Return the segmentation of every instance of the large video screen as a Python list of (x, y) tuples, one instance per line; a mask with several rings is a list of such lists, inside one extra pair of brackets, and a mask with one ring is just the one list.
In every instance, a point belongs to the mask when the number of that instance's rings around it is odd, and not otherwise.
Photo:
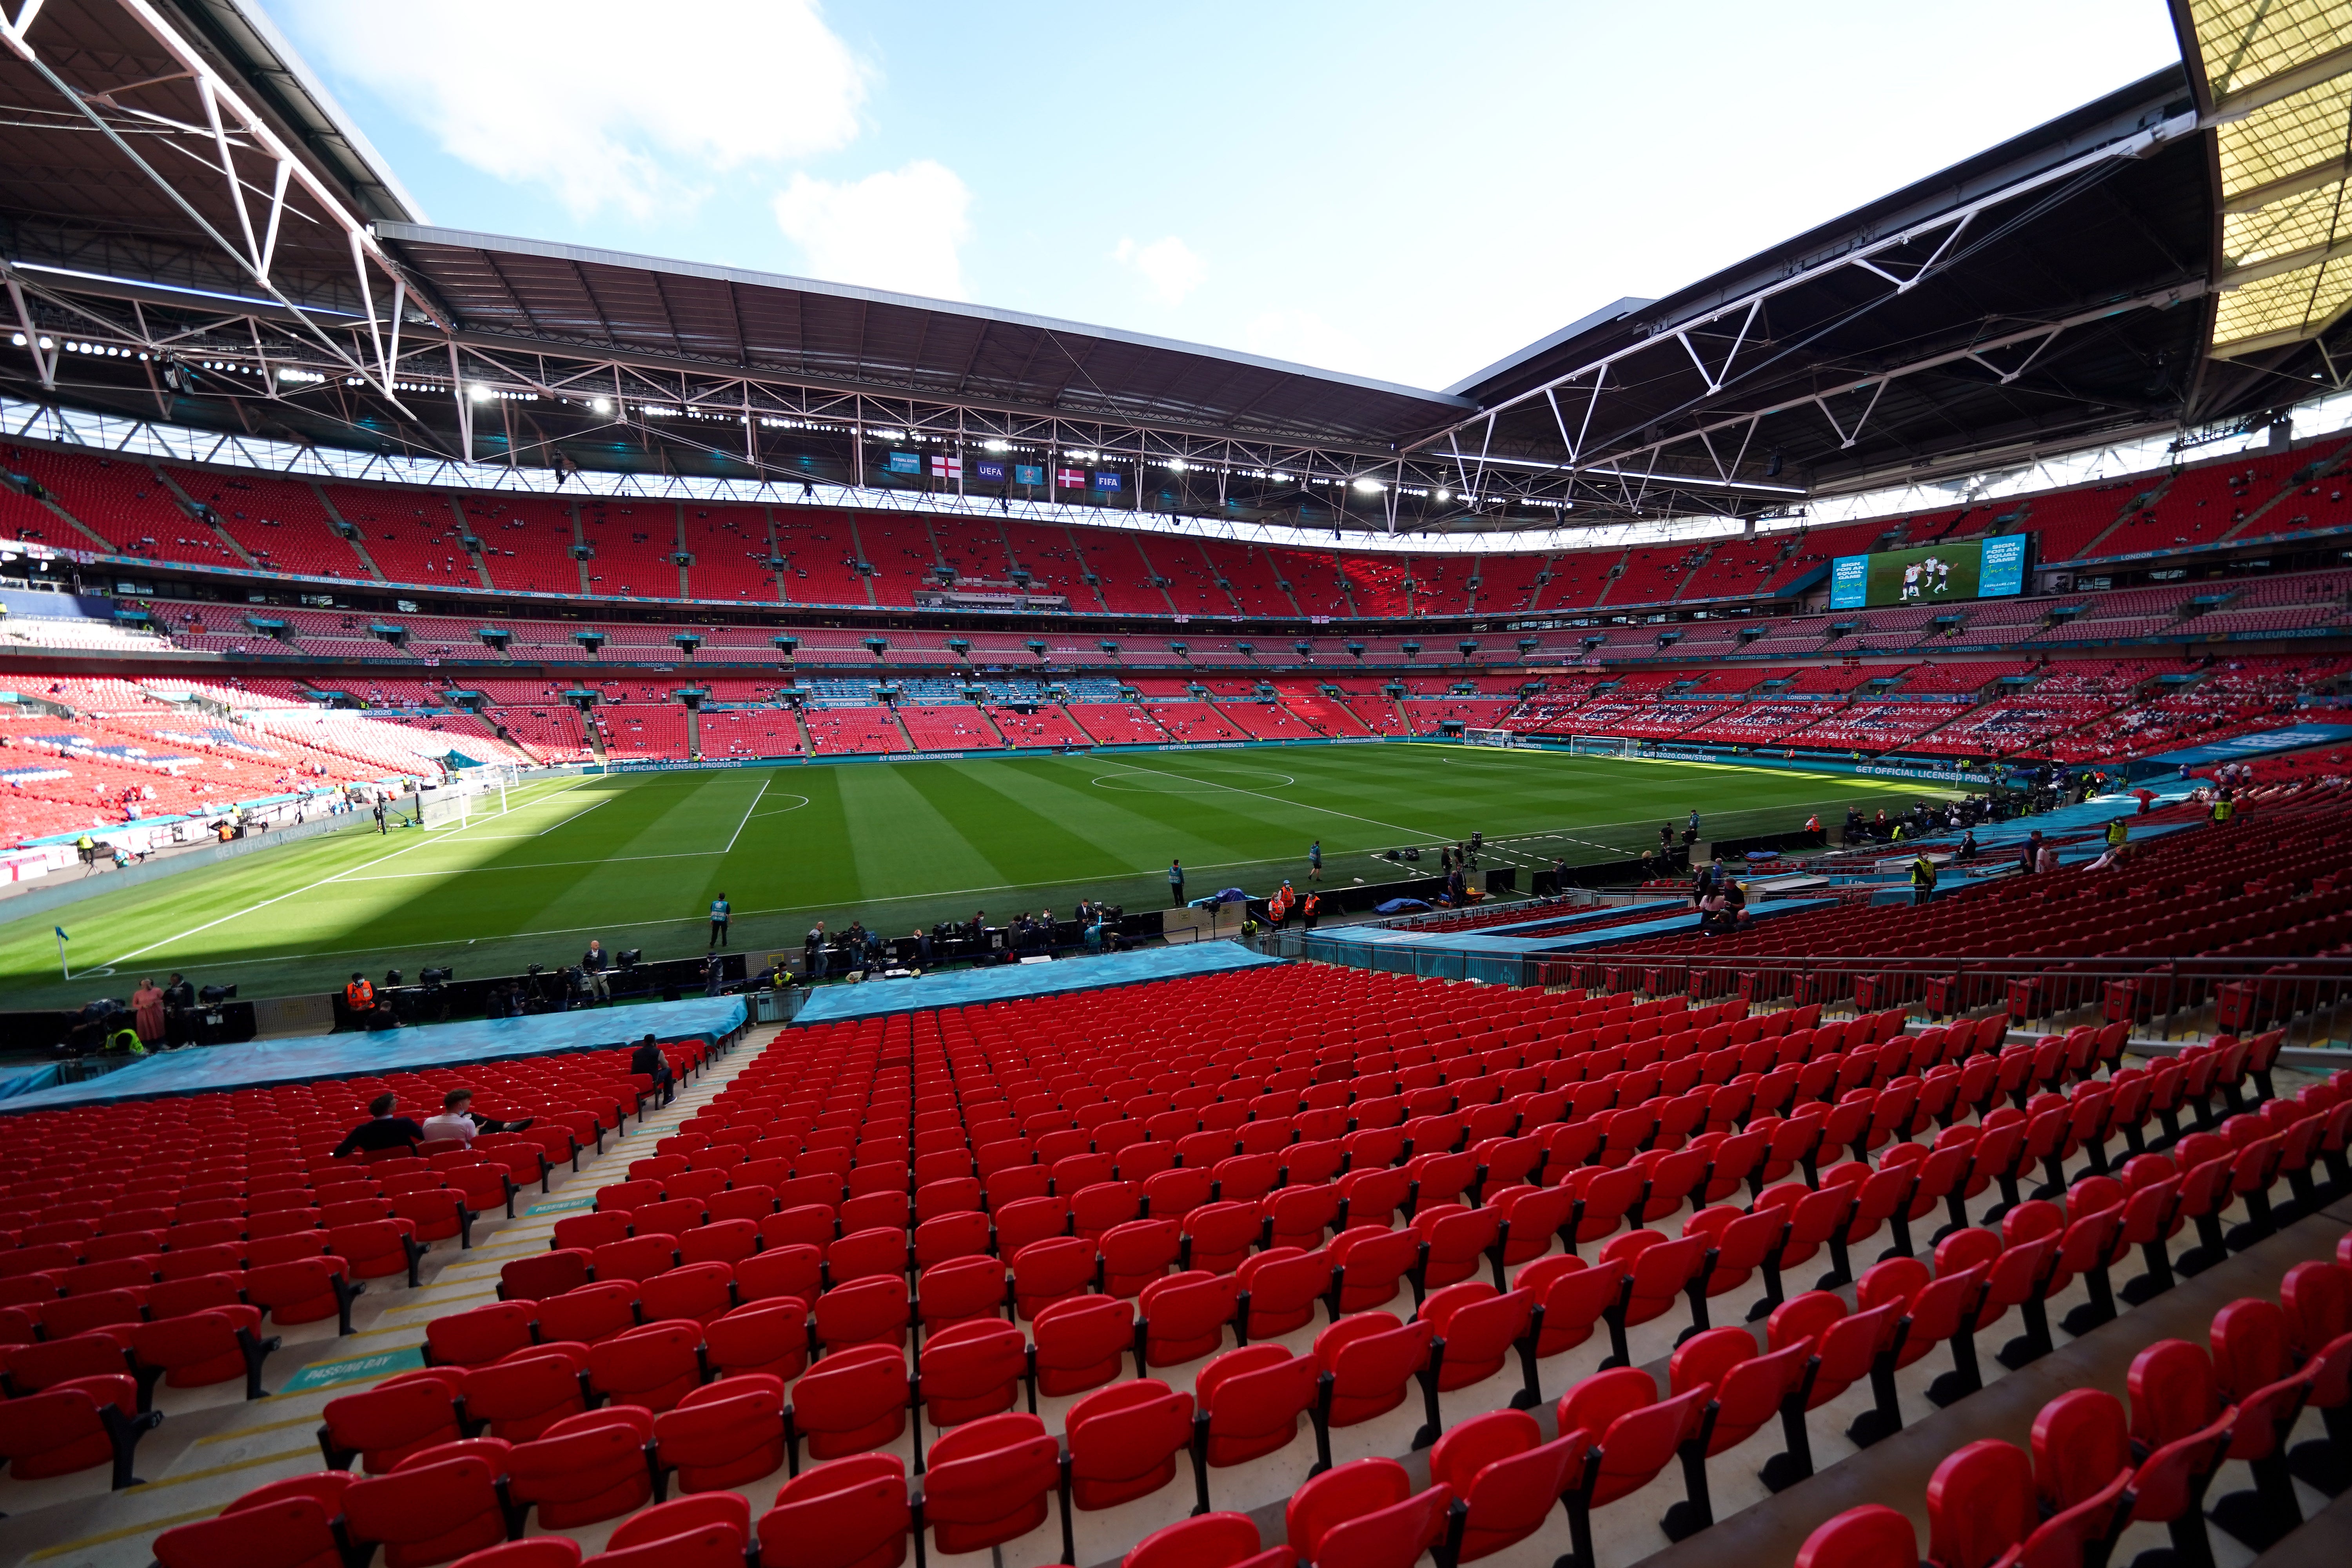
[(2024, 583), (2027, 535), (2012, 535), (1891, 552), (1836, 558), (1832, 564), (1832, 610), (1941, 604), (2021, 595)]

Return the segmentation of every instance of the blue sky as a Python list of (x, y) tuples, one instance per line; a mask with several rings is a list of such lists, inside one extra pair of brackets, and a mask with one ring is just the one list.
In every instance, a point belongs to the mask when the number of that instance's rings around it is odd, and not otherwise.
[(1342, 0), (1104, 6), (1022, 0), (982, 5), (892, 0), (686, 0), (663, 7), (606, 0), (262, 0), (434, 223), (899, 289), (1208, 342), (1419, 385), (1445, 385), (1618, 296), (1660, 294), (2179, 58), (2162, 0), (1780, 0), (1775, 4)]

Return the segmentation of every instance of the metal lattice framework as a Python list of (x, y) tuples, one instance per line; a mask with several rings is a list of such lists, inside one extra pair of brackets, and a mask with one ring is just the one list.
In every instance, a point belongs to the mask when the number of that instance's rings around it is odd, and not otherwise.
[[(1345, 531), (1499, 530), (1757, 517), (1848, 494), (2148, 435), (2263, 422), (2338, 376), (2325, 320), (2306, 311), (2294, 341), (2245, 341), (2210, 359), (2215, 327), (2273, 280), (2335, 267), (2336, 233), (2278, 232), (2273, 252), (2224, 259), (2218, 238), (2233, 201), (2254, 214), (2329, 186), (2325, 138), (2303, 137), (2242, 191), (2214, 152), (2228, 125), (2336, 90), (2324, 5), (2283, 3), (2217, 100), (2210, 64), (2159, 73), (1666, 298), (1616, 304), (1440, 393), (1098, 327), (773, 275), (429, 227), (250, 0), (0, 0), (0, 265), (16, 350), (0, 349), (0, 389), (28, 399), (264, 437), (481, 466), (632, 470), (870, 489), (890, 449), (959, 457), (938, 482), (972, 500), (980, 460), (1118, 473), (1116, 510)], [(2181, 3), (2185, 37), (2218, 37), (2198, 4)], [(1060, 499), (998, 480), (1007, 505)]]

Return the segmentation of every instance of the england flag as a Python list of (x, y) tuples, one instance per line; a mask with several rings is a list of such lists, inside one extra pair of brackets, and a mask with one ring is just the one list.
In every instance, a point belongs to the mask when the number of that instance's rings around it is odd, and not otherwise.
[(959, 456), (935, 455), (929, 458), (929, 474), (934, 479), (961, 481), (962, 475), (961, 460)]

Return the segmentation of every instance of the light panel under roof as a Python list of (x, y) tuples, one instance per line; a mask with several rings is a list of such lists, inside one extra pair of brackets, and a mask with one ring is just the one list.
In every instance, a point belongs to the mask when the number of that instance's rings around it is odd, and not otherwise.
[(2251, 353), (2307, 339), (2329, 330), (2352, 299), (2352, 261), (2335, 254), (2346, 243), (2346, 178), (2352, 169), (2352, 10), (2342, 0), (2190, 0), (2191, 35), (2182, 39), (2191, 70), (2202, 72), (2209, 90), (2224, 211), (2221, 292), (2211, 347), (2218, 355)]
[(2293, 341), (2312, 336), (2335, 321), (2352, 300), (2352, 257), (2336, 258), (2252, 281), (2222, 294), (2215, 328), (2216, 352), (2227, 352), (2221, 345)]
[(2267, 79), (2296, 68), (2345, 45), (2352, 20), (2340, 0), (2202, 0), (2190, 5), (2206, 73), (2216, 101), (2250, 89)]

